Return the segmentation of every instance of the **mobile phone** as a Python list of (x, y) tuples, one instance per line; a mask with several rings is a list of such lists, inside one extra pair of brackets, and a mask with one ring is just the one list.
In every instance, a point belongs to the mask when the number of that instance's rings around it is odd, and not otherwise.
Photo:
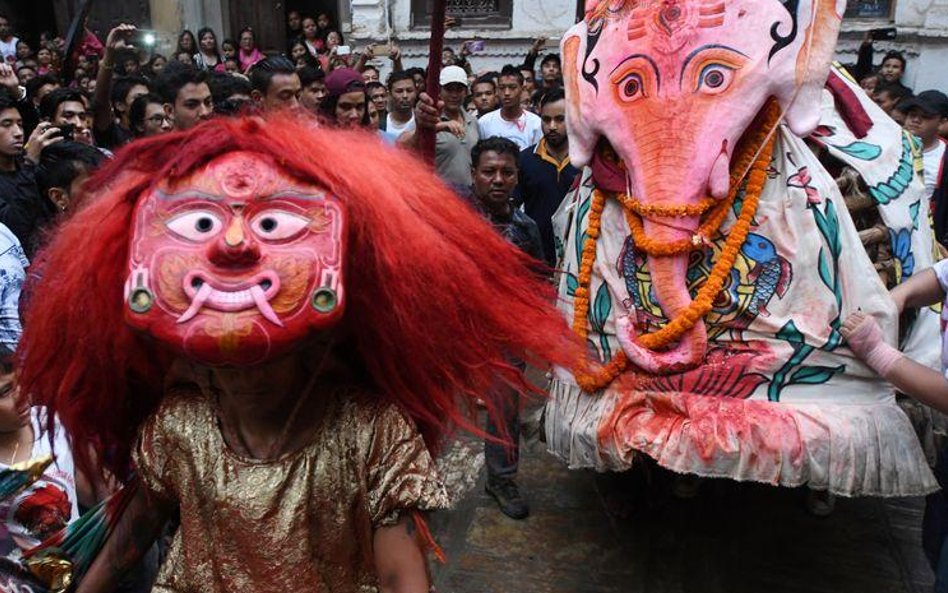
[(888, 27), (886, 28), (879, 28), (870, 30), (870, 38), (873, 40), (885, 41), (886, 40), (894, 40), (897, 36), (897, 29), (894, 27)]
[(336, 46), (336, 56), (346, 56), (351, 55), (351, 47), (347, 45)]
[(60, 135), (64, 141), (75, 141), (75, 124), (63, 124), (56, 126), (60, 131)]
[(486, 41), (482, 40), (473, 40), (465, 42), (465, 43), (470, 53), (478, 53), (484, 50), (486, 45)]
[(376, 57), (390, 57), (392, 53), (392, 49), (390, 45), (384, 45), (381, 44), (373, 46), (373, 52)]
[(128, 43), (136, 47), (153, 47), (156, 43), (158, 38), (157, 34), (154, 30), (142, 29), (137, 29), (131, 33), (128, 39)]

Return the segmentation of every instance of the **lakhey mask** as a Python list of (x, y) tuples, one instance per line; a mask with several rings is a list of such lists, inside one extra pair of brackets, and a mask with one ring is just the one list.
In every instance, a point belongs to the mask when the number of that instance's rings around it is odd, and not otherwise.
[[(817, 126), (820, 113), (820, 92), (825, 84), (845, 2), (839, 0), (604, 0), (587, 2), (585, 19), (568, 32), (562, 43), (571, 157), (576, 166), (590, 163), (601, 139), (606, 138), (625, 167), (629, 197), (646, 206), (669, 208), (695, 206), (707, 198), (722, 200), (729, 194), (732, 159), (739, 142), (769, 99), (776, 99), (792, 132), (805, 136)], [(679, 317), (693, 301), (687, 286), (688, 253), (648, 259), (657, 297), (667, 318)], [(708, 338), (700, 319), (674, 349), (655, 355), (634, 348), (629, 357), (638, 364), (654, 361), (653, 367), (694, 367), (703, 359)], [(684, 214), (672, 221), (643, 217), (643, 229), (648, 238), (662, 244), (696, 240), (701, 216)]]
[(125, 290), (126, 321), (134, 328), (148, 333), (173, 349), (202, 363), (216, 365), (260, 363), (290, 350), (313, 332), (334, 326), (343, 315), (342, 251), (345, 234), (345, 212), (340, 202), (320, 189), (300, 182), (279, 170), (269, 159), (251, 153), (241, 152), (224, 155), (171, 187), (163, 184), (140, 200), (135, 211), (129, 255), (129, 275)]

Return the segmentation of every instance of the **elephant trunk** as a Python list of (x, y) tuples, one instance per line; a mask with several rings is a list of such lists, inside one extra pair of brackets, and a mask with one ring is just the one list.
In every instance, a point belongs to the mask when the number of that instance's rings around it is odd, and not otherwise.
[[(704, 360), (708, 341), (707, 332), (704, 322), (700, 320), (667, 350), (657, 351), (646, 349), (637, 342), (631, 319), (622, 319), (619, 324), (618, 337), (629, 359), (637, 366), (653, 374), (670, 374), (696, 367)], [(654, 294), (666, 318), (672, 320), (679, 316), (691, 305), (693, 300), (688, 289), (687, 277), (689, 254), (685, 253), (668, 256), (649, 255), (647, 258)], [(662, 242), (690, 240), (697, 229), (700, 220), (696, 217), (655, 220), (644, 219), (644, 230), (650, 239)]]

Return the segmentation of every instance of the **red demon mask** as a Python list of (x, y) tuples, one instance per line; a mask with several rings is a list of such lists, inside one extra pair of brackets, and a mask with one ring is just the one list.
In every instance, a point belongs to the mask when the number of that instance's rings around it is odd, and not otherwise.
[(336, 324), (343, 314), (342, 251), (346, 220), (341, 202), (320, 189), (298, 181), (279, 170), (269, 159), (249, 152), (225, 154), (172, 187), (162, 185), (139, 201), (135, 210), (129, 257), (129, 275), (125, 291), (127, 323), (202, 364), (221, 365), (258, 363), (287, 352), (313, 332)]

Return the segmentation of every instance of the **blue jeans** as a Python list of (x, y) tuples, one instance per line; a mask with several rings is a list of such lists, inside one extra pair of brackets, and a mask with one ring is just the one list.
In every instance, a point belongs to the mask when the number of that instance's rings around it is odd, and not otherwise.
[[(491, 437), (502, 438), (509, 438), (509, 442), (499, 443), (485, 440), (485, 462), (489, 477), (498, 478), (513, 478), (517, 473), (519, 458), (519, 449), (520, 431), (519, 408), (520, 400), (519, 393), (505, 386), (491, 395), (500, 413), (503, 430), (488, 413), (486, 431)], [(524, 363), (516, 361), (512, 363), (523, 371), (525, 367)]]

